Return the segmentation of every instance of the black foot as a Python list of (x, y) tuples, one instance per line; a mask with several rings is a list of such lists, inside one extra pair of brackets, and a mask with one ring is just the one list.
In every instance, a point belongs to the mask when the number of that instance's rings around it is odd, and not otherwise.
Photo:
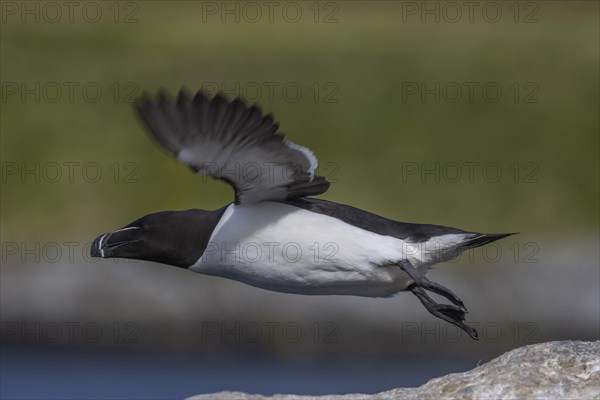
[(426, 278), (425, 277), (425, 281), (421, 287), (432, 292), (440, 295), (446, 298), (456, 305), (463, 309), (466, 312), (468, 312), (462, 300), (455, 294), (449, 289), (437, 283), (431, 281)]
[[(472, 338), (476, 340), (479, 339), (477, 331), (464, 323), (466, 310), (462, 301), (448, 289), (440, 285), (430, 281), (417, 271), (408, 261), (401, 262), (400, 268), (408, 274), (414, 282), (408, 289), (416, 296), (431, 314), (456, 326), (462, 329)], [(456, 305), (440, 304), (435, 302), (425, 291), (425, 289), (429, 290), (435, 293), (442, 295)]]
[(459, 307), (451, 305), (441, 304), (436, 304), (435, 309), (439, 312), (455, 320), (461, 320), (461, 321), (465, 319), (465, 311)]
[(407, 260), (403, 260), (397, 264), (401, 269), (408, 274), (416, 286), (423, 288), (446, 298), (454, 304), (460, 307), (464, 310), (467, 311), (463, 301), (449, 289), (437, 283), (433, 282), (428, 279), (415, 268)]

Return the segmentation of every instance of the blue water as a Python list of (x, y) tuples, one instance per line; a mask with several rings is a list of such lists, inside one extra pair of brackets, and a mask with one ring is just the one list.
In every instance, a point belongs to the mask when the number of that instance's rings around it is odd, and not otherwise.
[(464, 371), (474, 367), (476, 360), (439, 359), (359, 360), (293, 361), (284, 359), (249, 356), (223, 359), (213, 356), (209, 358), (201, 354), (167, 353), (148, 351), (140, 352), (108, 349), (92, 349), (9, 347), (3, 346), (0, 356), (0, 395), (3, 399), (179, 399), (196, 394), (232, 390), (269, 395), (275, 393), (314, 394), (373, 393), (401, 386), (418, 386), (431, 378), (452, 372)]

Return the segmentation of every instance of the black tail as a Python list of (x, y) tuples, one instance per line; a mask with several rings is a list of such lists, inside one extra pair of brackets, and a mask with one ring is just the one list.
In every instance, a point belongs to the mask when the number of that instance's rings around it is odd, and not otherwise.
[(500, 239), (513, 235), (518, 233), (506, 233), (504, 234), (480, 234), (462, 243), (460, 246), (466, 249), (474, 248), (482, 246), (493, 242)]

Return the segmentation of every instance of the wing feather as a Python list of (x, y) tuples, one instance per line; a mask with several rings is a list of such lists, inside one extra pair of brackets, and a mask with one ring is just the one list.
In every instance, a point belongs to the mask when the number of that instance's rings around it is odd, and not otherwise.
[(157, 141), (180, 161), (198, 173), (226, 181), (234, 187), (236, 195), (236, 203), (253, 203), (266, 200), (281, 201), (320, 194), (328, 190), (329, 182), (323, 177), (314, 175), (318, 162), (313, 152), (309, 149), (289, 141), (278, 131), (279, 127), (271, 115), (263, 115), (258, 106), (248, 106), (240, 99), (229, 101), (221, 94), (209, 99), (201, 90), (192, 97), (183, 89), (174, 101), (163, 91), (159, 92), (156, 101), (145, 94), (137, 104), (137, 111), (148, 130)]

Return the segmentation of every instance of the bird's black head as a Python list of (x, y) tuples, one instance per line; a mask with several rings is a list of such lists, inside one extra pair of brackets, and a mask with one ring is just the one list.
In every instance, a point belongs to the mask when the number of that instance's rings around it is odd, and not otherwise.
[(147, 215), (113, 232), (104, 234), (95, 239), (91, 248), (91, 256), (103, 258), (125, 258), (150, 261), (186, 268), (194, 264), (201, 256), (206, 248), (208, 241), (224, 210), (224, 209), (213, 211), (195, 210), (159, 212)]

